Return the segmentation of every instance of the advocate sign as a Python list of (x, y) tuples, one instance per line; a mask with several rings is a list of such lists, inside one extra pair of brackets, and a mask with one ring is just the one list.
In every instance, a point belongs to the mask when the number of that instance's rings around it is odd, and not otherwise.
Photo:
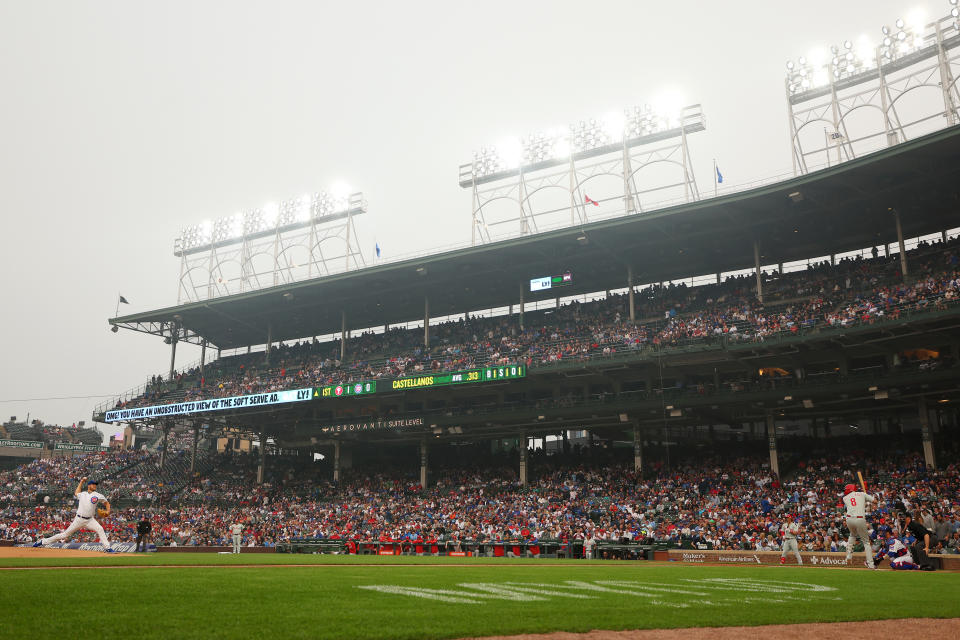
[(105, 422), (115, 422), (216, 411), (274, 405), (295, 402), (310, 401), (312, 397), (313, 387), (302, 389), (264, 393), (258, 394), (184, 402), (175, 404), (159, 405), (115, 410), (106, 412)]
[[(697, 564), (711, 564), (770, 565), (779, 564), (780, 558), (780, 551), (737, 551), (703, 550), (691, 549), (687, 550), (671, 549), (669, 553), (669, 560)], [(854, 553), (856, 560), (846, 561), (845, 552), (810, 552), (802, 551), (801, 556), (805, 564), (816, 566), (863, 566), (863, 553)], [(787, 564), (796, 564), (796, 556), (792, 552), (787, 555)]]

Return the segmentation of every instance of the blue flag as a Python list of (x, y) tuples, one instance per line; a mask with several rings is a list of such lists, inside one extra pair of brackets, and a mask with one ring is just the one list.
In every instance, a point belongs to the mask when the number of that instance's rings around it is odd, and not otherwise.
[(717, 178), (717, 182), (719, 183), (723, 183), (723, 177), (719, 169), (719, 167), (714, 167), (716, 168)]
[(378, 243), (375, 243), (375, 249), (376, 257), (378, 257), (378, 259), (381, 255), (381, 249)]

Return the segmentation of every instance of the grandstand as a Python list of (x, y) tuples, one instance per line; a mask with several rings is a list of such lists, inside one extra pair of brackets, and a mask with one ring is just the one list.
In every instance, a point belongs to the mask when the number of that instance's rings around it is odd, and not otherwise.
[[(960, 364), (956, 210), (960, 193), (960, 129), (952, 127), (819, 171), (752, 190), (658, 210), (111, 319), (110, 325), (153, 335), (172, 344), (170, 373), (95, 409), (94, 419), (168, 432), (193, 431), (193, 441), (240, 432), (273, 447), (261, 446), (258, 482), (265, 479), (268, 448), (323, 454), (327, 478), (338, 482), (350, 466), (383, 459), (419, 470), (420, 485), (431, 485), (430, 457), (472, 447), (479, 451), (516, 450), (518, 482), (529, 485), (529, 446), (569, 450), (572, 438), (621, 450), (642, 474), (650, 462), (643, 448), (667, 443), (764, 442), (769, 450), (769, 468), (777, 475), (791, 438), (903, 434), (931, 468), (941, 456), (956, 457)], [(184, 341), (203, 345), (200, 364), (175, 371), (176, 345)], [(530, 280), (552, 273), (569, 274), (562, 289), (531, 293)]]

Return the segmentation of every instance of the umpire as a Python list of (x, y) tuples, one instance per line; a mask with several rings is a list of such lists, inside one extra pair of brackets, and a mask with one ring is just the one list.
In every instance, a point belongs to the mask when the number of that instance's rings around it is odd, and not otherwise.
[(928, 529), (919, 521), (913, 518), (911, 513), (907, 512), (904, 527), (904, 533), (908, 532), (915, 538), (915, 542), (911, 548), (911, 553), (916, 563), (922, 567), (928, 566), (932, 567), (933, 565), (928, 555), (931, 549), (935, 547), (936, 541), (935, 534)]
[(151, 532), (152, 532), (152, 525), (146, 514), (143, 515), (137, 525), (136, 551), (138, 552), (142, 551), (146, 552)]

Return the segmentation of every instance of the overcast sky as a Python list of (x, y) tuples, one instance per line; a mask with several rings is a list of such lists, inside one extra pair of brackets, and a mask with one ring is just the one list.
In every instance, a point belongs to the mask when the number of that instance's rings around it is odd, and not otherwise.
[[(0, 416), (34, 417), (63, 425), (87, 419), (98, 399), (30, 400), (25, 399), (117, 394), (168, 368), (169, 348), (155, 337), (107, 329), (120, 291), (131, 303), (123, 313), (175, 304), (179, 263), (171, 249), (181, 227), (344, 181), (365, 194), (370, 212), (357, 222), (363, 249), (370, 252), (376, 237), (387, 257), (470, 240), (470, 196), (457, 185), (457, 169), (480, 145), (648, 102), (663, 91), (675, 91), (704, 106), (708, 129), (689, 138), (700, 189), (712, 186), (712, 161), (717, 158), (727, 183), (738, 184), (791, 170), (783, 82), (785, 60), (866, 33), (876, 42), (880, 26), (919, 7), (931, 18), (948, 14), (947, 0), (903, 4), (889, 0), (704, 2), (294, 2), (177, 2), (0, 0), (0, 202), (7, 240), (1, 253), (4, 362), (0, 370)], [(182, 344), (177, 359), (182, 365), (199, 358), (199, 350)]]

